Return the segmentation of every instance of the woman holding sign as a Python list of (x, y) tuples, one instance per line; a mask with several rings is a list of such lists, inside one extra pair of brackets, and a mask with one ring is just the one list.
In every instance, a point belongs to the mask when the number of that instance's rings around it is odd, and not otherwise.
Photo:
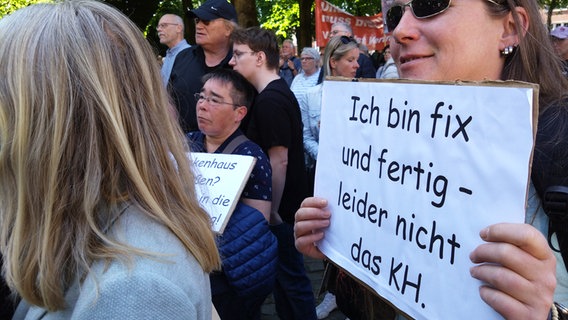
[[(568, 84), (561, 73), (560, 62), (554, 54), (541, 18), (537, 2), (533, 0), (415, 0), (408, 2), (396, 1), (386, 13), (385, 24), (392, 33), (391, 44), (392, 55), (398, 67), (401, 78), (428, 80), (518, 80), (540, 84), (539, 96), (540, 114), (533, 164), (531, 191), (526, 221), (532, 224), (497, 224), (480, 231), (480, 237), (487, 242), (471, 252), (470, 259), (477, 265), (471, 269), (471, 276), (486, 283), (480, 290), (480, 297), (506, 319), (546, 319), (550, 314), (557, 315), (558, 308), (553, 304), (554, 299), (566, 302), (566, 270), (561, 256), (554, 254), (547, 242), (549, 229), (557, 234), (549, 237), (551, 243), (562, 242), (564, 228), (558, 228), (568, 209), (554, 209), (556, 204), (565, 202), (568, 194), (564, 190), (553, 187), (568, 185), (567, 147), (568, 131)], [(295, 232), (297, 248), (306, 255), (323, 258), (315, 243), (324, 237), (324, 230), (329, 224), (330, 211), (326, 210), (327, 200), (319, 198), (307, 198), (296, 214)], [(556, 281), (555, 273), (559, 284), (555, 294)]]
[[(247, 180), (238, 203), (231, 216), (223, 233), (217, 240), (222, 260), (222, 270), (211, 273), (211, 287), (213, 304), (223, 320), (236, 319), (260, 319), (262, 303), (273, 290), (277, 268), (278, 255), (276, 238), (267, 226), (271, 216), (272, 193), (272, 170), (268, 157), (257, 144), (246, 138), (239, 127), (253, 101), (255, 93), (254, 89), (244, 77), (237, 72), (229, 69), (220, 69), (203, 76), (203, 87), (200, 92), (195, 94), (197, 120), (200, 131), (194, 131), (187, 134), (193, 152), (201, 152), (250, 156), (256, 159), (254, 166)], [(219, 173), (220, 176), (230, 175), (231, 171)]]

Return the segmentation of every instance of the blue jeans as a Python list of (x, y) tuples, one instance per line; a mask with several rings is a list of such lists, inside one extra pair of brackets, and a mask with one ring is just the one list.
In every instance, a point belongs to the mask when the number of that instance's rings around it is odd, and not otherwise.
[(271, 230), (278, 240), (279, 263), (275, 287), (273, 292), (277, 314), (281, 320), (313, 320), (317, 319), (315, 308), (315, 299), (311, 284), (305, 270), (303, 255), (296, 250), (294, 242), (293, 227), (284, 221), (281, 225), (270, 226)]

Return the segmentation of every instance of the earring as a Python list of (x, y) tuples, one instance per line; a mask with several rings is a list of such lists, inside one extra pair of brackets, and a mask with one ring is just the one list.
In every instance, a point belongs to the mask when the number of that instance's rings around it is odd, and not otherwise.
[(515, 47), (513, 46), (509, 46), (505, 47), (501, 52), (502, 57), (503, 56), (507, 56), (512, 53)]

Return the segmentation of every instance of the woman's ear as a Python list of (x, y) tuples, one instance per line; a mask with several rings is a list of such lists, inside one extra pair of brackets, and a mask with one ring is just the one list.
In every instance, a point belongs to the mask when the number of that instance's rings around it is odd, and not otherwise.
[[(514, 7), (512, 11), (507, 14), (503, 21), (504, 27), (500, 45), (500, 51), (506, 48), (511, 46), (515, 47), (520, 43), (520, 39), (525, 36), (528, 30), (530, 22), (528, 15), (524, 7)], [(515, 22), (515, 17), (519, 19)], [(520, 31), (523, 34), (519, 34)]]
[(332, 57), (329, 58), (329, 65), (331, 70), (336, 69), (337, 63), (337, 61)]
[(248, 110), (246, 106), (239, 106), (235, 108), (235, 122), (241, 122), (244, 118), (248, 112)]

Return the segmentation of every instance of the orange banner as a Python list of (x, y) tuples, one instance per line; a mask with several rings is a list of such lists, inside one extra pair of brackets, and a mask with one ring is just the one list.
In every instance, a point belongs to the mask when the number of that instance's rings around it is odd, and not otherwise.
[(324, 0), (316, 0), (315, 16), (316, 20), (316, 42), (319, 47), (325, 47), (331, 35), (330, 33), (332, 24), (336, 22), (346, 22), (352, 27), (355, 39), (359, 42), (365, 44), (369, 50), (381, 50), (384, 46), (386, 41), (386, 37), (384, 37), (382, 13), (368, 17), (354, 16)]

